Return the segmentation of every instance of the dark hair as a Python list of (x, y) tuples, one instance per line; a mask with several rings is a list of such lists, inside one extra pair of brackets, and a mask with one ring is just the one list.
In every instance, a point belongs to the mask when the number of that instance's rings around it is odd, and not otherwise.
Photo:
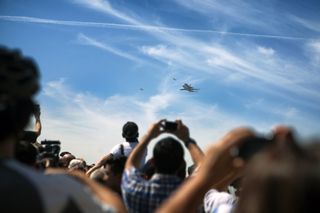
[(19, 99), (21, 100), (16, 100), (15, 103), (9, 106), (2, 110), (0, 108), (0, 142), (5, 138), (9, 136), (10, 135), (16, 135), (21, 134), (24, 128), (27, 124), (29, 122), (30, 116), (32, 113), (33, 105), (33, 101), (30, 99)]
[(0, 47), (0, 122), (0, 141), (12, 134), (16, 135), (21, 132), (28, 122), (31, 115), (35, 107), (32, 98), (39, 88), (39, 73), (35, 62), (21, 55), (20, 51), (14, 50), (10, 50), (4, 47)]
[(305, 212), (314, 212), (318, 208), (318, 204), (320, 189), (320, 169), (319, 159), (316, 159), (314, 155), (308, 151), (304, 149), (294, 142), (281, 141), (281, 144), (276, 144), (253, 158), (249, 167), (243, 183), (243, 188), (235, 213), (247, 213), (288, 212), (296, 213)]
[(60, 153), (59, 156), (62, 157), (67, 154), (71, 154), (71, 153), (67, 151), (64, 151)]
[(127, 157), (126, 156), (114, 157), (114, 156), (112, 157), (107, 160), (106, 161), (105, 166), (108, 165), (110, 166), (110, 168), (114, 175), (121, 174), (123, 173), (125, 164), (127, 159)]
[(183, 160), (182, 163), (177, 172), (177, 176), (182, 179), (182, 180), (186, 178), (186, 167), (187, 165), (185, 160)]
[(139, 136), (138, 129), (138, 127), (136, 123), (129, 121), (125, 123), (122, 129), (122, 135), (128, 142), (135, 141), (136, 141)]
[(153, 156), (155, 167), (157, 172), (165, 174), (175, 174), (179, 169), (183, 162), (184, 158), (184, 151), (182, 146), (178, 141), (171, 137), (167, 137), (165, 138), (160, 140), (155, 146), (153, 150)]
[(155, 170), (154, 161), (152, 157), (151, 159), (150, 159), (145, 163), (141, 169), (141, 174), (144, 179), (148, 180), (152, 177), (155, 172)]

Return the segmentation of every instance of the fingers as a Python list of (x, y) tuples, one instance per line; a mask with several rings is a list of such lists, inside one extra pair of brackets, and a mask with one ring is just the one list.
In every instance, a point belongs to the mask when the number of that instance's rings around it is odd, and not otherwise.
[(256, 137), (256, 133), (250, 128), (246, 127), (240, 127), (230, 131), (219, 141), (217, 145), (220, 146), (222, 147), (220, 148), (228, 149), (228, 150), (232, 148), (233, 147), (240, 146), (244, 141), (244, 139), (252, 137)]
[(162, 128), (161, 130), (162, 124), (165, 120), (166, 122), (166, 119), (162, 119), (158, 121), (159, 122), (154, 123), (149, 127), (148, 134), (151, 138), (155, 138), (157, 137), (165, 131)]
[(285, 142), (290, 143), (294, 143), (295, 139), (294, 138), (294, 129), (288, 126), (283, 125), (279, 125), (272, 129), (273, 135), (273, 140), (277, 142), (278, 143), (283, 143)]

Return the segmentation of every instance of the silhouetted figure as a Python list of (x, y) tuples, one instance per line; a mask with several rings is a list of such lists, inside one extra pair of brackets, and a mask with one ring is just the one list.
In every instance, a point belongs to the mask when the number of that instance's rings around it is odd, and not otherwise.
[[(174, 212), (194, 212), (201, 203), (204, 195), (209, 189), (213, 188), (217, 190), (211, 194), (211, 199), (203, 202), (212, 202), (206, 212), (214, 212), (257, 213), (281, 212), (300, 213), (319, 212), (318, 204), (320, 189), (320, 163), (314, 152), (301, 147), (295, 140), (293, 132), (289, 127), (281, 126), (274, 130), (273, 138), (268, 146), (256, 153), (250, 160), (246, 160), (238, 155), (234, 155), (234, 149), (241, 149), (248, 140), (252, 141), (256, 140), (257, 143), (262, 142), (251, 129), (245, 128), (240, 128), (232, 130), (209, 149), (197, 174), (185, 184), (158, 209), (157, 213)], [(243, 176), (242, 190), (237, 202), (229, 202), (229, 199), (221, 199), (222, 190), (239, 176)]]
[(156, 138), (163, 133), (170, 133), (174, 135), (184, 142), (193, 158), (194, 159), (200, 159), (203, 154), (196, 144), (195, 141), (190, 138), (189, 129), (179, 120), (170, 123), (176, 125), (171, 125), (175, 129), (167, 129), (163, 124), (164, 120), (160, 120), (160, 121), (150, 126), (149, 130), (129, 156), (126, 164), (121, 186), (123, 198), (127, 207), (130, 212), (154, 212), (159, 205), (174, 191), (179, 187), (183, 180), (181, 176), (181, 168), (185, 166), (184, 155), (184, 151), (181, 143), (172, 137), (167, 137), (162, 139), (157, 142), (153, 150), (153, 155), (152, 159), (155, 171), (150, 180), (146, 180), (140, 170), (142, 167), (141, 160), (146, 149), (151, 140)]
[(108, 190), (101, 188), (88, 180), (87, 185), (90, 189), (90, 193), (83, 185), (64, 175), (46, 176), (18, 162), (14, 159), (15, 151), (15, 144), (20, 140), (21, 134), (28, 122), (30, 117), (34, 111), (35, 105), (33, 97), (39, 89), (39, 74), (37, 66), (32, 60), (21, 55), (19, 51), (13, 51), (0, 46), (0, 175), (1, 179), (0, 184), (0, 212), (113, 212), (117, 211), (124, 212), (124, 208), (121, 200)]

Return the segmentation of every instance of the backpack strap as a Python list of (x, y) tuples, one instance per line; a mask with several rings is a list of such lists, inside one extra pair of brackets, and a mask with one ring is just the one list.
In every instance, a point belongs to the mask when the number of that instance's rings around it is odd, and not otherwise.
[(123, 144), (120, 144), (120, 152), (122, 156), (125, 156), (124, 152), (124, 148)]

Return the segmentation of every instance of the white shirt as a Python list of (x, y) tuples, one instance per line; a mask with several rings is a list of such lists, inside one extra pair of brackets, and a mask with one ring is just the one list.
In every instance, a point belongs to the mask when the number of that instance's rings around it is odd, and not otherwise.
[[(116, 157), (120, 157), (122, 155), (121, 150), (121, 144), (123, 145), (123, 149), (124, 155), (128, 157), (129, 155), (136, 146), (139, 143), (137, 142), (130, 142), (130, 143), (126, 141), (120, 144), (115, 145), (111, 150), (110, 153), (112, 154)], [(147, 150), (146, 150), (142, 159), (142, 165), (143, 163), (144, 165), (147, 154)]]
[(233, 206), (236, 202), (236, 198), (232, 195), (226, 192), (220, 192), (214, 189), (210, 189), (205, 195), (204, 200), (204, 210), (206, 213), (219, 212), (230, 212)]

